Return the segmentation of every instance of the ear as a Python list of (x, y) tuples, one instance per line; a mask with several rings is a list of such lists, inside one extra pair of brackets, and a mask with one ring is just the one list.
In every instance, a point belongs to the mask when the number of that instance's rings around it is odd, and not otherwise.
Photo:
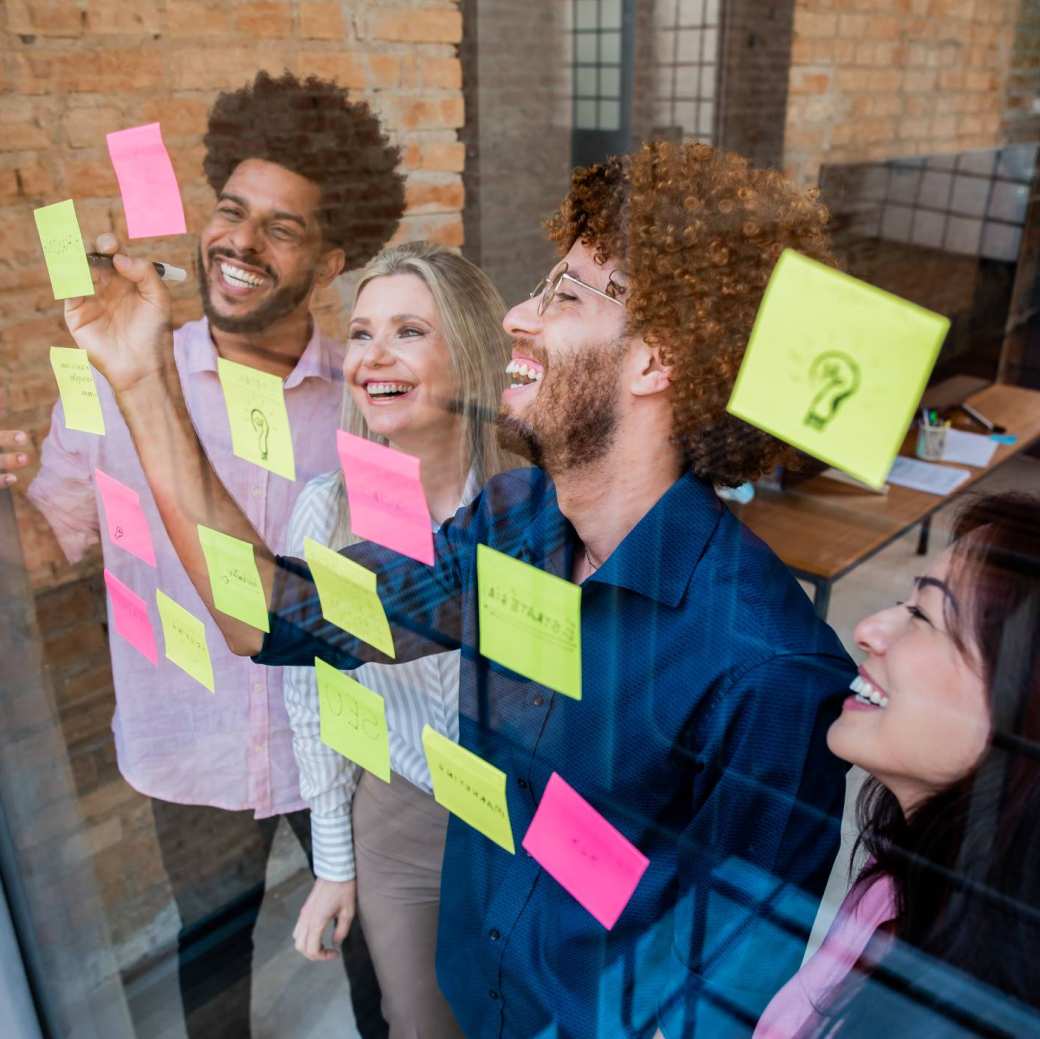
[(338, 247), (329, 249), (322, 253), (318, 260), (316, 267), (316, 281), (319, 286), (324, 288), (332, 281), (343, 272), (346, 260), (344, 250)]
[(663, 363), (660, 347), (648, 344), (644, 339), (640, 338), (633, 341), (630, 356), (631, 363), (629, 385), (630, 392), (635, 396), (651, 396), (668, 390), (671, 386), (671, 366)]

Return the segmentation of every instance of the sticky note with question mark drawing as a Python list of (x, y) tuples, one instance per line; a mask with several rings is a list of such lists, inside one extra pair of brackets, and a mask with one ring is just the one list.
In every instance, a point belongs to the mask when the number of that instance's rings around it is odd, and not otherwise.
[(233, 448), (235, 455), (291, 480), (296, 480), (292, 435), (285, 404), (283, 381), (276, 376), (218, 357), (218, 372), (225, 398)]
[(949, 319), (789, 249), (782, 254), (769, 281), (727, 409), (729, 413), (846, 472), (872, 486), (880, 488), (903, 441), (950, 324)]

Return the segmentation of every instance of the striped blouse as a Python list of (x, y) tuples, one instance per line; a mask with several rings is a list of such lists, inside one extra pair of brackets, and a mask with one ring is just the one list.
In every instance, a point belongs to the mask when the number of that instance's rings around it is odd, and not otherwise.
[[(352, 801), (362, 769), (320, 741), (319, 697), (313, 667), (286, 667), (284, 673), (284, 696), (293, 736), (293, 748), (299, 770), (301, 795), (310, 808), (315, 875), (324, 879), (340, 881), (352, 880), (355, 874), (351, 811)], [(424, 791), (432, 794), (431, 778), (422, 749), (421, 732), (425, 723), (457, 742), (459, 733), (458, 714), (459, 652), (455, 650), (396, 665), (366, 664), (350, 673), (355, 680), (384, 697), (389, 735), (391, 769)], [(312, 479), (298, 496), (290, 522), (287, 540), (287, 554), (302, 557), (306, 536), (328, 546), (336, 526), (340, 473), (334, 471)], [(480, 489), (471, 471), (459, 507), (469, 504)]]

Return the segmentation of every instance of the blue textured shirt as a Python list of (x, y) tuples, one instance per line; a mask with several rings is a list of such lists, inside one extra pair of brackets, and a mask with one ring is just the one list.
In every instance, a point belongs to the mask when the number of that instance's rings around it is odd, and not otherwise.
[[(443, 868), (437, 965), (439, 983), (468, 1037), (526, 1039), (650, 1036), (659, 1024), (667, 1037), (748, 1035), (770, 997), (798, 967), (812, 915), (835, 855), (846, 767), (828, 752), (824, 738), (854, 673), (852, 663), (783, 564), (724, 508), (710, 486), (689, 475), (679, 478), (581, 588), (583, 697), (580, 702), (557, 694), (479, 655), (475, 546), (480, 542), (567, 579), (580, 544), (545, 473), (534, 468), (500, 475), (438, 532), (433, 568), (366, 542), (342, 551), (379, 574), (379, 593), (392, 625), (398, 661), (461, 647), (460, 742), (504, 771), (517, 854), (511, 855), (453, 816)], [(519, 847), (551, 772), (556, 771), (650, 859), (649, 867), (613, 929), (608, 932)], [(341, 669), (388, 658), (323, 619), (306, 563), (280, 557), (269, 632), (257, 662), (306, 665), (317, 655)]]

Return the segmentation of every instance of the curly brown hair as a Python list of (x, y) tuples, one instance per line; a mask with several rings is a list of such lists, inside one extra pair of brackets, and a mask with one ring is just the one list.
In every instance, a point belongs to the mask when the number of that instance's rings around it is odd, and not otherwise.
[(617, 261), (629, 279), (624, 294), (629, 331), (660, 349), (663, 361), (672, 367), (673, 405), (672, 437), (694, 473), (720, 486), (733, 486), (758, 477), (778, 463), (794, 461), (794, 454), (785, 443), (725, 412), (767, 282), (782, 251), (788, 247), (836, 267), (825, 228), (830, 217), (814, 189), (802, 192), (779, 172), (752, 168), (743, 157), (699, 143), (676, 144), (653, 140), (636, 153), (573, 171), (570, 193), (546, 226), (562, 255), (577, 241), (593, 251), (598, 262)]
[(206, 151), (203, 168), (211, 187), (218, 195), (236, 167), (247, 158), (261, 159), (280, 165), (316, 183), (321, 188), (320, 219), (325, 243), (342, 248), (346, 255), (345, 270), (362, 266), (377, 253), (395, 231), (404, 209), (404, 179), (398, 168), (400, 150), (389, 143), (376, 116), (364, 102), (348, 100), (347, 89), (313, 76), (300, 80), (288, 71), (276, 78), (261, 70), (250, 85), (218, 95), (210, 112), (204, 143)]

